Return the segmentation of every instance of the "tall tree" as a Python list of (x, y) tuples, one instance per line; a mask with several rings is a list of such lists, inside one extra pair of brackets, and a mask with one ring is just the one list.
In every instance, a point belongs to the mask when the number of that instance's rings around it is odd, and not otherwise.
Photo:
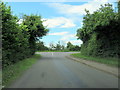
[(60, 41), (58, 41), (58, 42), (55, 48), (57, 49), (55, 50), (61, 50), (62, 48), (61, 43), (60, 45)]
[(28, 39), (23, 35), (21, 27), (17, 24), (18, 19), (17, 17), (12, 15), (11, 10), (11, 8), (2, 2), (1, 4), (0, 2), (0, 4), (2, 11), (1, 10), (2, 14), (2, 57), (3, 67), (8, 65), (12, 63), (14, 63), (26, 57), (26, 55), (25, 55), (27, 52), (26, 53), (27, 49), (26, 51), (28, 44)]
[(36, 49), (35, 44), (36, 46), (35, 42), (39, 39), (36, 38), (40, 38), (45, 35), (46, 35), (49, 30), (47, 28), (46, 30), (46, 26), (45, 28), (42, 23), (44, 22), (41, 20), (41, 16), (37, 15), (29, 15), (31, 16), (24, 15), (23, 20), (23, 25), (26, 25), (28, 29), (27, 33), (28, 32), (30, 36), (29, 38), (29, 42), (30, 46), (29, 46), (31, 50), (31, 54), (33, 55), (34, 54)]
[(81, 53), (86, 55), (101, 56), (105, 57), (107, 56), (114, 57), (118, 57), (118, 56), (120, 52), (118, 51), (119, 49), (119, 44), (120, 40), (119, 35), (120, 37), (119, 29), (120, 31), (120, 26), (118, 20), (118, 13), (115, 13), (113, 9), (111, 4), (104, 4), (106, 5), (101, 5), (101, 8), (100, 8), (92, 14), (90, 14), (88, 10), (86, 10), (86, 14), (83, 21), (83, 27), (77, 30), (77, 34), (78, 38), (82, 40), (83, 42), (82, 48), (81, 49)]
[(53, 42), (52, 42), (48, 45), (50, 46), (50, 50), (54, 50), (55, 48), (55, 46)]
[(5, 67), (12, 64), (24, 59), (25, 58), (30, 57), (33, 53), (34, 55), (35, 49), (36, 51), (35, 44), (36, 46), (36, 41), (43, 36), (48, 32), (48, 28), (47, 30), (46, 27), (43, 26), (41, 19), (41, 17), (36, 15), (32, 15), (28, 16), (26, 14), (23, 18), (23, 22), (22, 24), (18, 24), (19, 19), (18, 18), (17, 16), (12, 15), (10, 6), (7, 6), (5, 3), (1, 2), (0, 3), (0, 9), (2, 16), (2, 57), (3, 67)]
[(44, 42), (40, 41), (36, 43), (36, 49), (40, 51), (43, 51), (48, 50), (48, 46), (47, 48), (44, 44)]
[(68, 42), (67, 44), (67, 48), (71, 48), (73, 46), (71, 42)]

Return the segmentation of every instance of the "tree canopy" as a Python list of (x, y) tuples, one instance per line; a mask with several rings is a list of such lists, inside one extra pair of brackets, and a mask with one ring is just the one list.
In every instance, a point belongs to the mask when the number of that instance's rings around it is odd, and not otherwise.
[(118, 57), (120, 54), (119, 48), (120, 44), (120, 37), (119, 39), (120, 33), (120, 23), (118, 19), (118, 13), (114, 11), (111, 4), (104, 4), (106, 5), (101, 5), (101, 8), (100, 8), (92, 14), (87, 10), (86, 9), (86, 14), (83, 19), (84, 19), (83, 22), (83, 27), (77, 30), (77, 35), (79, 40), (80, 38), (83, 42), (83, 46), (82, 44), (81, 50), (82, 54), (88, 55), (108, 57)]
[(41, 16), (35, 15), (29, 15), (31, 16), (24, 15), (23, 18), (23, 23), (22, 24), (26, 26), (27, 30), (28, 35), (29, 33), (29, 37), (28, 40), (29, 38), (29, 43), (31, 51), (32, 51), (31, 54), (34, 54), (36, 49), (36, 45), (35, 47), (36, 44), (35, 44), (37, 40), (40, 40), (37, 38), (40, 38), (45, 35), (46, 35), (46, 34), (49, 30), (44, 27), (42, 23), (44, 21), (41, 20)]
[(80, 51), (81, 47), (77, 45), (74, 45), (70, 42), (68, 42), (67, 45), (67, 49), (70, 51)]
[(2, 15), (2, 57), (3, 67), (7, 67), (6, 66), (17, 62), (24, 59), (25, 58), (29, 57), (35, 53), (36, 47), (36, 42), (38, 39), (36, 38), (40, 38), (44, 36), (49, 30), (44, 27), (42, 23), (41, 16), (37, 15), (33, 15), (33, 14), (29, 16), (28, 15), (24, 15), (22, 19), (23, 19), (23, 22), (20, 24), (18, 24), (19, 18), (16, 16), (12, 15), (10, 6), (7, 6), (5, 3), (1, 2), (0, 3)]

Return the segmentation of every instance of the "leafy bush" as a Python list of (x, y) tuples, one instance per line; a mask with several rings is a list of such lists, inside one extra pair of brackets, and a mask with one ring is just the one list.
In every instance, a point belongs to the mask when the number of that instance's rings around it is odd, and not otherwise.
[(40, 16), (36, 15), (29, 15), (31, 16), (24, 15), (23, 19), (25, 20), (20, 24), (18, 24), (19, 19), (18, 18), (17, 16), (13, 16), (11, 12), (11, 8), (2, 2), (0, 2), (1, 9), (2, 15), (2, 62), (3, 67), (5, 67), (12, 64), (24, 59), (25, 58), (29, 57), (35, 53), (36, 48), (36, 44), (37, 38), (41, 38), (42, 36), (46, 35), (46, 34), (48, 31), (49, 30), (45, 28), (42, 23), (41, 18)]
[(83, 44), (81, 48), (81, 53), (85, 55), (99, 56), (104, 57), (118, 57), (116, 58), (120, 57), (120, 46), (119, 48), (120, 44), (120, 37), (119, 39), (120, 33), (120, 24), (118, 16), (119, 14), (114, 12), (113, 8), (112, 10), (112, 5), (108, 4), (105, 4), (103, 7), (101, 4), (101, 8), (98, 8), (100, 9), (96, 11), (92, 14), (91, 15), (87, 9), (86, 11), (86, 15), (84, 17), (83, 23), (83, 27), (77, 30), (77, 34), (78, 38), (82, 40), (83, 42)]

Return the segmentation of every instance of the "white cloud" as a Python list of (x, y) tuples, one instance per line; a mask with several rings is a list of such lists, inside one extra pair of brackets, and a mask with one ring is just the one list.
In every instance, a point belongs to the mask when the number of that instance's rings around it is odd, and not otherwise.
[(54, 17), (56, 18), (46, 19), (42, 19), (46, 21), (43, 22), (43, 25), (48, 27), (49, 28), (53, 28), (57, 27), (62, 28), (66, 28), (75, 27), (76, 26), (73, 22), (73, 21), (67, 18), (63, 17)]
[(102, 4), (104, 4), (108, 2), (108, 0), (93, 0), (93, 1), (85, 3), (86, 4), (78, 5), (72, 5), (60, 3), (55, 3), (49, 4), (50, 6), (55, 8), (56, 9), (61, 13), (68, 15), (72, 14), (75, 15), (84, 15), (85, 13), (85, 9), (89, 10), (90, 12), (91, 13), (92, 13), (97, 10), (100, 6)]
[(55, 33), (48, 33), (48, 35), (64, 35), (68, 33), (69, 32), (59, 32)]
[(83, 42), (80, 40), (76, 40), (77, 38), (76, 34), (69, 34), (65, 35), (59, 40), (62, 41), (67, 44), (69, 42), (70, 42), (74, 45), (81, 45)]
[[(86, 1), (82, 0), (3, 0), (1, 1), (8, 2), (90, 2), (92, 0), (84, 0)], [(108, 0), (113, 2), (115, 1), (113, 0)]]
[[(83, 0), (2, 0), (5, 2), (83, 2)], [(92, 1), (90, 0), (85, 0), (88, 1)]]
[(63, 36), (60, 40), (66, 41), (67, 40), (72, 39), (70, 38), (75, 38), (76, 37), (75, 34), (71, 34)]
[(71, 41), (66, 41), (66, 43), (70, 42), (74, 45), (81, 45), (83, 42), (80, 40), (69, 40)]
[(23, 19), (20, 19), (17, 23), (17, 24), (21, 24), (23, 21)]

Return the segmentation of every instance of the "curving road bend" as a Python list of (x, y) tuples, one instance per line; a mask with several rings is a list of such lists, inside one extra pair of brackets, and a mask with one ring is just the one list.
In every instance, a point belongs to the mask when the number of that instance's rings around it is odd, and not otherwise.
[(18, 79), (14, 82), (13, 82), (9, 88), (118, 88), (118, 78), (114, 76), (109, 74), (95, 69), (86, 65), (76, 62), (72, 60), (69, 60), (66, 56), (75, 52), (40, 52), (40, 53), (42, 56), (42, 58), (28, 70)]

